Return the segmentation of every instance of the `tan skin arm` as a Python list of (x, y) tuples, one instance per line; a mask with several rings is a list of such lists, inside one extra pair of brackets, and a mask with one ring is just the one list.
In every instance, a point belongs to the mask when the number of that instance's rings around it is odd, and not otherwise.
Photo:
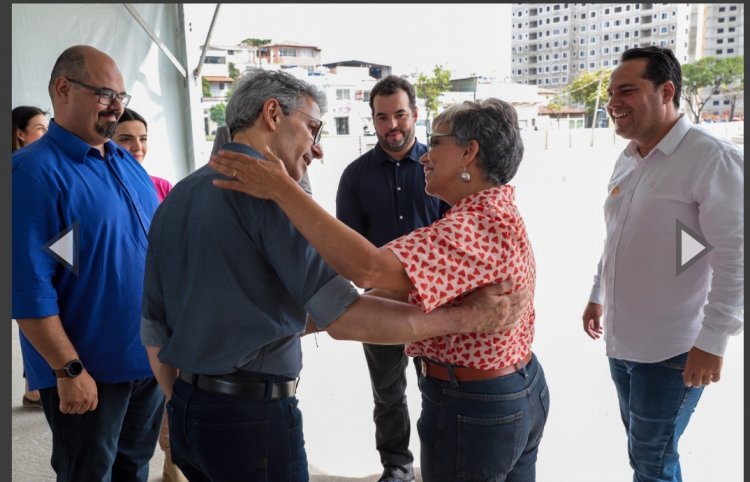
[(155, 377), (160, 387), (164, 393), (167, 401), (171, 398), (173, 385), (178, 375), (178, 368), (161, 363), (158, 357), (161, 347), (159, 346), (145, 346), (149, 362)]
[(459, 306), (444, 306), (426, 314), (416, 306), (378, 296), (364, 295), (351, 305), (340, 317), (327, 327), (327, 332), (335, 339), (360, 341), (376, 344), (403, 344), (452, 333), (497, 333), (505, 331), (515, 326), (527, 306), (530, 296), (528, 290), (523, 290), (510, 294), (506, 292), (513, 287), (513, 282), (507, 281), (500, 284), (486, 286), (468, 294)]
[[(67, 362), (79, 358), (78, 353), (65, 332), (59, 314), (47, 317), (37, 318), (18, 319), (17, 322), (24, 335), (52, 368), (57, 369), (62, 368)], [(96, 382), (85, 368), (83, 373), (75, 378), (57, 378), (57, 387), (60, 400), (59, 409), (63, 414), (82, 414), (96, 409), (98, 405), (98, 391)]]
[[(412, 290), (413, 286), (400, 262), (389, 249), (376, 247), (361, 235), (329, 214), (308, 195), (287, 173), (281, 160), (266, 148), (267, 161), (236, 152), (222, 151), (211, 157), (210, 168), (235, 180), (213, 180), (214, 186), (246, 193), (258, 198), (269, 199), (277, 203), (301, 233), (335, 271), (362, 288), (379, 288), (395, 291), (407, 292)], [(242, 178), (253, 179), (253, 184), (239, 182)]]

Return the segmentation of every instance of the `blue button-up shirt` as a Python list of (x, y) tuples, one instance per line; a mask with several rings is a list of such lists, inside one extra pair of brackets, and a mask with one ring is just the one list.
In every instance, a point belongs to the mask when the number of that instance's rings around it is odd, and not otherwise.
[(425, 192), (425, 181), (423, 168), (418, 161), (427, 150), (427, 146), (416, 141), (413, 147), (405, 157), (399, 161), (392, 160), (378, 144), (346, 167), (339, 182), (336, 201), (336, 214), (340, 220), (364, 236), (376, 246), (383, 246), (388, 242), (415, 229), (428, 225), (442, 216), (450, 206)]
[[(139, 340), (140, 311), (148, 228), (158, 202), (153, 183), (144, 169), (129, 153), (110, 141), (105, 144), (105, 156), (77, 136), (56, 124), (53, 119), (46, 135), (34, 143), (15, 152), (12, 159), (12, 229), (13, 317), (18, 319), (47, 317), (59, 314), (64, 329), (85, 366), (97, 382), (113, 383), (144, 378), (152, 374), (144, 349)], [(74, 223), (78, 223), (78, 275), (56, 261), (44, 248), (49, 241)], [(31, 389), (55, 386), (56, 380), (48, 364), (21, 333), (24, 366)]]

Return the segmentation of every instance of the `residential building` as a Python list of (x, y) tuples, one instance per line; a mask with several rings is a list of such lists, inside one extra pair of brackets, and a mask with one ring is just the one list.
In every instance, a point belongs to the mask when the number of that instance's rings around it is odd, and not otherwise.
[(691, 61), (696, 55), (690, 48), (691, 6), (687, 4), (654, 4), (650, 3), (618, 4), (526, 4), (513, 4), (512, 11), (512, 80), (519, 83), (555, 88), (559, 88), (568, 84), (582, 72), (615, 67), (623, 51), (635, 46), (654, 45), (671, 48), (681, 62)]

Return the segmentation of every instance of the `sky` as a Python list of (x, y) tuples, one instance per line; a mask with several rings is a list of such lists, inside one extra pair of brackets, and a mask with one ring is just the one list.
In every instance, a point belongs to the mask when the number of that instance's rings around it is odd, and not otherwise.
[[(511, 4), (221, 4), (210, 44), (215, 45), (235, 45), (245, 38), (269, 38), (276, 42), (287, 40), (321, 47), (322, 63), (346, 60), (359, 60), (392, 66), (394, 74), (407, 74), (415, 71), (429, 74), (437, 64), (450, 69), (458, 76), (473, 74), (492, 75), (501, 79), (511, 76)], [(186, 16), (205, 38), (216, 4), (185, 4)]]

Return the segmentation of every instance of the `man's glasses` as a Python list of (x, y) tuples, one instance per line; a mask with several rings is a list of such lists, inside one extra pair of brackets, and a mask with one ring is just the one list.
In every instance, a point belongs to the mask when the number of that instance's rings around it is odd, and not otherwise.
[(317, 123), (315, 127), (311, 129), (311, 131), (313, 138), (313, 144), (319, 144), (322, 136), (323, 121), (312, 116), (300, 110), (296, 110), (296, 112), (300, 113), (309, 118), (314, 120)]
[(127, 94), (119, 94), (107, 88), (98, 88), (73, 79), (65, 77), (68, 81), (78, 85), (90, 91), (99, 96), (98, 102), (103, 105), (107, 106), (111, 106), (116, 99), (121, 103), (123, 107), (126, 107), (131, 99), (131, 95)]

